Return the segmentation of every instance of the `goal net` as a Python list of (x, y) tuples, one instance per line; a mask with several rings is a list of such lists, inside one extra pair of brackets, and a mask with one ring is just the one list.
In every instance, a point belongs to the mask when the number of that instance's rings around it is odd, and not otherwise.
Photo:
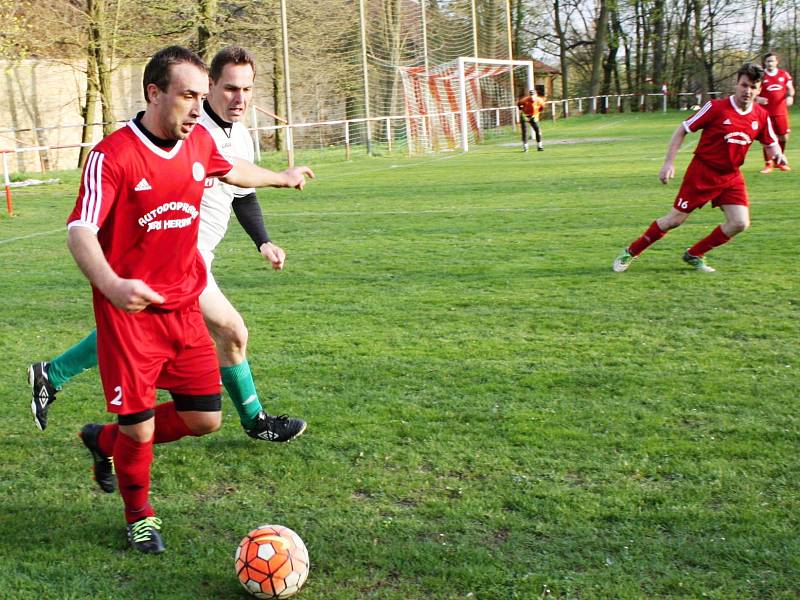
[(421, 153), (459, 147), (466, 152), (470, 145), (515, 128), (517, 119), (516, 99), (526, 94), (534, 85), (533, 65), (531, 61), (522, 61), (460, 57), (453, 61), (427, 69), (423, 66), (399, 67), (402, 81), (409, 152)]

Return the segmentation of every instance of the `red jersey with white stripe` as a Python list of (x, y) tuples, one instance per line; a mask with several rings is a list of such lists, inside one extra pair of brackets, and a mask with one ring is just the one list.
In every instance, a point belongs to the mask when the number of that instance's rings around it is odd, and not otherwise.
[(733, 96), (728, 98), (709, 101), (692, 117), (682, 123), (687, 132), (703, 131), (694, 153), (696, 158), (705, 165), (723, 174), (736, 172), (744, 161), (750, 145), (756, 140), (768, 145), (777, 142), (767, 111), (755, 102), (747, 111), (742, 111), (735, 105)]
[(781, 69), (778, 69), (772, 74), (765, 70), (759, 95), (769, 101), (764, 107), (770, 115), (788, 115), (788, 108), (786, 104), (787, 88), (787, 84), (792, 81), (791, 75), (787, 72)]
[(141, 279), (166, 299), (159, 309), (172, 310), (187, 306), (199, 296), (206, 284), (206, 269), (197, 249), (200, 204), (206, 178), (224, 176), (233, 166), (218, 150), (215, 142), (206, 129), (197, 125), (190, 135), (170, 149), (159, 148), (147, 137), (133, 120), (126, 126), (104, 138), (89, 155), (83, 170), (82, 182), (75, 207), (67, 221), (68, 227), (85, 226), (96, 232), (106, 259), (114, 271), (122, 278)]

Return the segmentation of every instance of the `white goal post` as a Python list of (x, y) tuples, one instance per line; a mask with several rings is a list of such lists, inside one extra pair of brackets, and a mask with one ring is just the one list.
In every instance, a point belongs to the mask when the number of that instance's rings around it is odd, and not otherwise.
[(527, 68), (527, 84), (525, 89), (529, 90), (533, 89), (534, 83), (534, 78), (533, 65), (532, 61), (524, 61), (493, 59), (481, 59), (473, 57), (459, 57), (457, 60), (458, 65), (459, 85), (459, 91), (461, 118), (461, 147), (464, 152), (467, 152), (469, 148), (468, 133), (468, 124), (469, 110), (467, 104), (467, 93), (466, 89), (467, 73), (467, 65), (490, 65), (507, 66), (512, 74), (511, 81), (511, 88), (512, 102), (516, 103), (514, 97), (513, 68), (516, 66), (523, 66)]
[[(525, 93), (534, 86), (533, 61), (460, 57), (451, 62), (430, 67), (400, 67), (405, 103), (406, 127), (410, 152), (435, 151), (444, 147), (453, 149), (459, 147), (465, 152), (469, 150), (470, 136), (476, 141), (481, 140), (487, 131), (515, 124), (517, 115), (516, 101), (518, 94), (516, 88), (523, 80)], [(521, 70), (525, 73), (518, 73), (515, 81), (515, 72)]]

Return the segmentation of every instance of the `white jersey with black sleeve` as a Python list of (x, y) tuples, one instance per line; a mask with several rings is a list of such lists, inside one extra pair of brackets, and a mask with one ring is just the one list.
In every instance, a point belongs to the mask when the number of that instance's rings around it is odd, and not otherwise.
[[(201, 203), (198, 248), (202, 254), (212, 253), (226, 233), (231, 214), (231, 205), (235, 197), (242, 197), (254, 192), (254, 188), (241, 188), (225, 183), (215, 178), (206, 180)], [(209, 112), (205, 105), (202, 114), (198, 121), (212, 136), (220, 153), (228, 159), (239, 158), (254, 163), (254, 149), (251, 137), (244, 125), (238, 122), (228, 124)]]

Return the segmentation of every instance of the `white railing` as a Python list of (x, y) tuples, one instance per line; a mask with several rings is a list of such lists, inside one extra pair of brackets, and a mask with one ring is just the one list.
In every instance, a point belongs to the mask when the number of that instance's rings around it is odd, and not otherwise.
[[(420, 128), (427, 136), (431, 119), (447, 118), (457, 122), (461, 117), (461, 111), (449, 111), (419, 115), (390, 115), (330, 120), (305, 123), (283, 123), (272, 125), (259, 125), (254, 111), (254, 126), (250, 128), (259, 160), (261, 155), (260, 133), (280, 132), (294, 136), (295, 131), (326, 127), (341, 127), (341, 145), (345, 151), (345, 159), (350, 160), (354, 126), (369, 123), (383, 123), (385, 135), (380, 142), (385, 144), (389, 152), (405, 143), (406, 149), (411, 154), (410, 135), (411, 123), (421, 121)], [(560, 100), (545, 101), (551, 119), (566, 118), (572, 116), (572, 106), (579, 115), (587, 110), (594, 112), (608, 112), (612, 110), (621, 111), (625, 100), (638, 102), (638, 110), (647, 109), (647, 98), (660, 98), (659, 106), (662, 111), (667, 111), (668, 95), (661, 93), (644, 94), (620, 94), (578, 97)], [(40, 171), (46, 172), (43, 154), (56, 150), (75, 149), (94, 146), (98, 141), (93, 142), (52, 145), (29, 145), (1, 150), (3, 170), (8, 214), (12, 213), (10, 171), (7, 156), (28, 153), (40, 153)], [(500, 129), (504, 123), (513, 124), (519, 121), (518, 108), (514, 105), (469, 110), (467, 114), (493, 113), (494, 117), (485, 120), (490, 129)], [(75, 124), (13, 130), (0, 130), (0, 140), (5, 139), (21, 143), (16, 137), (19, 132), (45, 131), (58, 129), (83, 128), (82, 124)], [(693, 98), (697, 105), (702, 104), (704, 95), (685, 92), (674, 95), (680, 97)], [(705, 97), (717, 97), (720, 92), (708, 92)], [(95, 123), (91, 126), (100, 126), (104, 123)], [(121, 124), (127, 121), (118, 121), (114, 124)], [(511, 113), (504, 120), (503, 115)], [(3, 134), (16, 134), (12, 137)], [(482, 133), (487, 128), (481, 127)], [(392, 124), (399, 122), (400, 126)]]

